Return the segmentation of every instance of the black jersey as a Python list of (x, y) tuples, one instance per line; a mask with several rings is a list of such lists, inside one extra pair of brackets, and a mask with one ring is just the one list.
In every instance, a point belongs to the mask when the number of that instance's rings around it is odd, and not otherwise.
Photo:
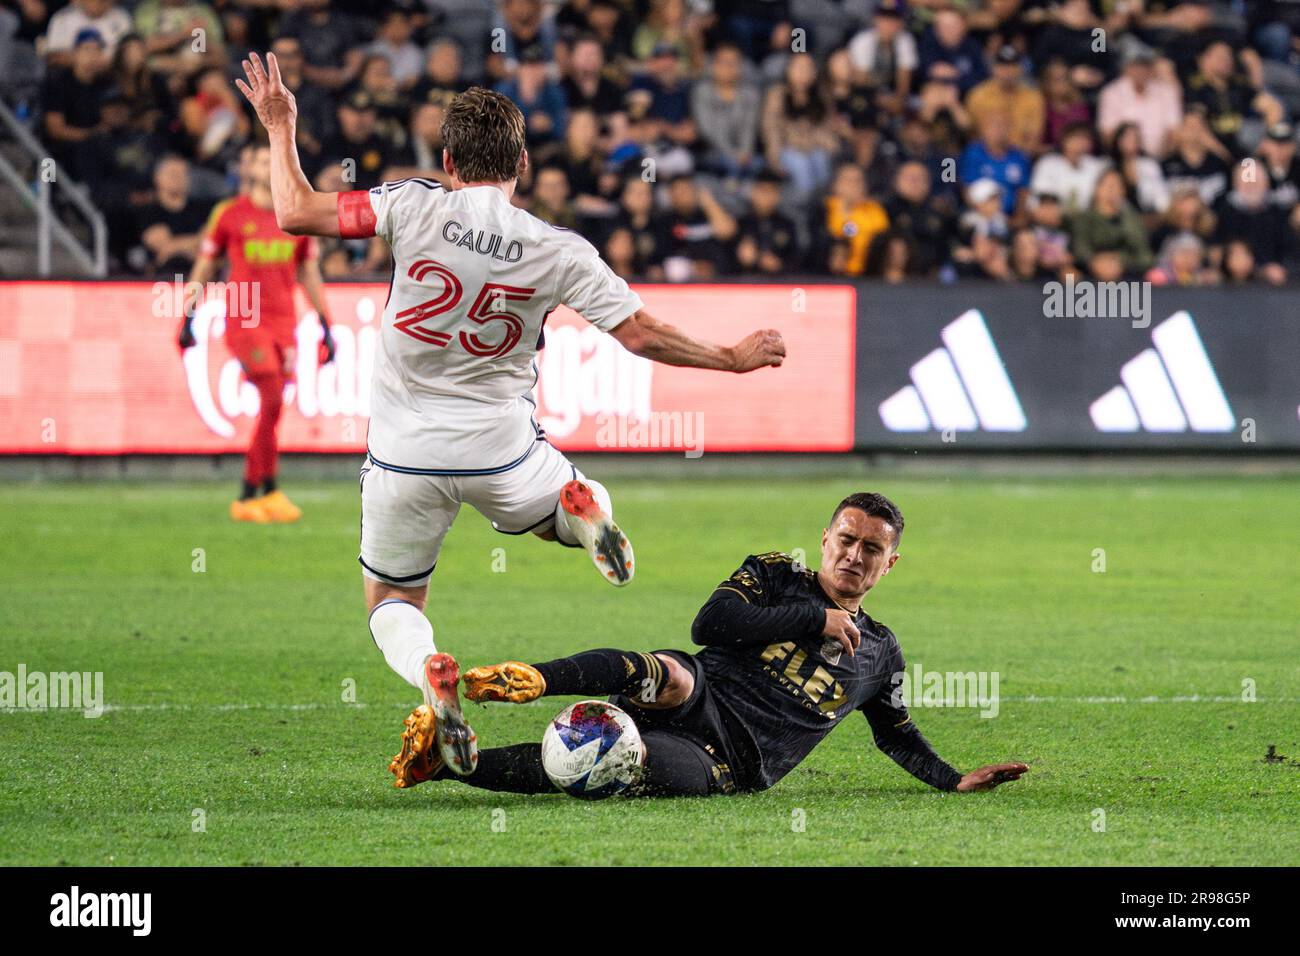
[(704, 669), (714, 696), (725, 710), (740, 766), (735, 768), (743, 786), (752, 789), (771, 787), (792, 769), (846, 716), (860, 710), (870, 723), (877, 745), (910, 773), (940, 789), (953, 790), (962, 776), (937, 756), (914, 725), (901, 698), (900, 681), (906, 664), (894, 633), (859, 609), (854, 618), (862, 643), (851, 657), (822, 635), (826, 609), (838, 606), (823, 591), (814, 572), (795, 563), (788, 554), (773, 552), (749, 557), (731, 577), (721, 583), (696, 617), (692, 629), (693, 641), (706, 647), (695, 656)]

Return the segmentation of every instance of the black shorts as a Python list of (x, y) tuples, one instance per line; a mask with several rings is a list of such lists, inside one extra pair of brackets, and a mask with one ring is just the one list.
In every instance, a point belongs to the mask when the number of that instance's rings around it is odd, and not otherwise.
[(693, 673), (694, 687), (686, 701), (672, 709), (651, 709), (640, 706), (637, 701), (624, 695), (613, 695), (608, 700), (630, 714), (650, 748), (654, 738), (662, 734), (688, 741), (700, 749), (710, 765), (709, 770), (715, 781), (714, 792), (732, 793), (737, 789), (737, 757), (742, 755), (735, 746), (726, 718), (712, 692), (704, 669), (693, 656), (677, 650), (661, 650), (653, 653), (669, 655)]

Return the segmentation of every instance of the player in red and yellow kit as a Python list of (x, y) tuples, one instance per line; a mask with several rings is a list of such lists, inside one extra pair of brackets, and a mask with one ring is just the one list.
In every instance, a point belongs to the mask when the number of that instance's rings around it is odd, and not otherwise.
[(292, 381), (296, 352), (296, 318), (293, 296), (295, 283), (300, 281), (323, 326), (318, 360), (323, 364), (333, 360), (334, 350), (322, 293), (322, 281), (314, 238), (291, 236), (278, 227), (270, 189), (270, 154), (266, 146), (258, 146), (251, 157), (248, 193), (219, 204), (212, 211), (191, 277), (180, 341), (182, 350), (196, 344), (192, 330), (192, 317), (207, 283), (216, 276), (219, 257), (229, 261), (225, 342), (260, 395), (260, 411), (247, 455), (241, 494), (229, 509), (233, 520), (262, 523), (296, 521), (302, 513), (277, 486), (277, 430), (286, 382)]

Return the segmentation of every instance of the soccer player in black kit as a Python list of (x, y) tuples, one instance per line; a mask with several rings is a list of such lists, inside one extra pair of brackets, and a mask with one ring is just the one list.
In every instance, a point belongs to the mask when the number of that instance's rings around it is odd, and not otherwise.
[[(906, 665), (895, 634), (860, 609), (861, 599), (895, 564), (904, 519), (895, 505), (881, 494), (859, 493), (842, 500), (823, 534), (820, 571), (805, 569), (780, 552), (751, 556), (716, 589), (694, 619), (691, 639), (705, 649), (693, 655), (674, 650), (647, 653), (602, 649), (534, 665), (514, 661), (472, 669), (464, 675), (465, 695), (469, 700), (523, 703), (548, 695), (607, 696), (632, 716), (647, 748), (643, 773), (627, 795), (672, 796), (721, 794), (767, 790), (798, 765), (835, 726), (856, 710), (866, 716), (878, 747), (916, 778), (944, 791), (982, 791), (1017, 778), (1029, 768), (1023, 762), (995, 764), (963, 774), (941, 760), (918, 730), (899, 697), (898, 678)], [(402, 750), (389, 766), (401, 788), (436, 779), (453, 779), (477, 788), (523, 793), (557, 792), (542, 767), (540, 743), (480, 750), (476, 769), (466, 777), (449, 773), (443, 759), (456, 759), (452, 749), (439, 746), (436, 716), (426, 704), (407, 717)]]

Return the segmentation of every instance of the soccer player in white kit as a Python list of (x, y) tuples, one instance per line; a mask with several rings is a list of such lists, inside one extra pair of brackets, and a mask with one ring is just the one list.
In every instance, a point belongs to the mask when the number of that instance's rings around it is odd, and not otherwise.
[(627, 537), (612, 520), (609, 495), (599, 483), (586, 478), (548, 441), (533, 419), (538, 350), (545, 318), (559, 303), (567, 305), (637, 355), (668, 364), (740, 372), (781, 364), (785, 351), (779, 331), (760, 329), (730, 348), (699, 341), (649, 316), (637, 294), (601, 260), (594, 247), (578, 234), (551, 226), (511, 204), (518, 175), (527, 168), (523, 115), (506, 96), (476, 87), (456, 97), (445, 115), (443, 161), (453, 188), (420, 178), (388, 182), (368, 191), (316, 192), (302, 173), (296, 149), (296, 105), (270, 53), (265, 66), (255, 52), (242, 64), (249, 83), (236, 81), (266, 127), (271, 145), (273, 201), (279, 227), (290, 233), (351, 238), (379, 235), (392, 247), (393, 271), (375, 362), (367, 458), (361, 470), (362, 521), (360, 554), (370, 630), (390, 667), (423, 693), (436, 719), (439, 750), (453, 772), (470, 773), (478, 756), (472, 734), (459, 710), (456, 661), (435, 649), (432, 626), (424, 614), (429, 580), (441, 547), (462, 503), (470, 504), (504, 533), (529, 533), (587, 550), (598, 570), (616, 586), (629, 583), (636, 567)]

